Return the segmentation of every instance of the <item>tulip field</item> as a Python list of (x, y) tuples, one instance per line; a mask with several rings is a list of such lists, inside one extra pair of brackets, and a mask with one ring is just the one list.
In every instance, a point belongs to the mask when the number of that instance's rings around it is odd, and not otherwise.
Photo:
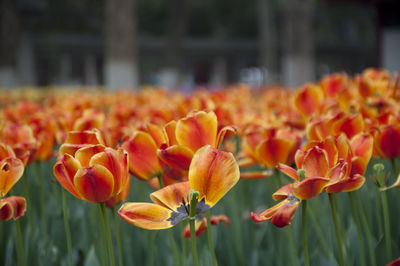
[(371, 68), (353, 76), (343, 73), (329, 75), (314, 83), (308, 83), (296, 89), (277, 87), (252, 89), (241, 83), (217, 90), (196, 90), (190, 94), (151, 87), (136, 91), (107, 92), (91, 88), (22, 88), (18, 90), (0, 92), (0, 265), (34, 266), (39, 265), (87, 266), (160, 265), (194, 266), (205, 265), (306, 265), (400, 265), (400, 87), (397, 73)]

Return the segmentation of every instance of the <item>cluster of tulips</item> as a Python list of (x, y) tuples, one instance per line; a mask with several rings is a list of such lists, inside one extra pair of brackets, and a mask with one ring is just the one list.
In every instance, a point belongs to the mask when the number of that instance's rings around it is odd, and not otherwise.
[[(290, 257), (288, 264), (309, 266), (310, 262), (323, 263), (315, 254), (309, 252), (310, 228), (318, 237), (318, 245), (325, 249), (327, 240), (323, 232), (330, 231), (330, 224), (323, 224), (315, 215), (316, 205), (326, 204), (323, 198), (326, 194), (330, 204), (316, 215), (331, 217), (335, 234), (336, 248), (328, 248), (328, 259), (340, 265), (378, 265), (383, 264), (400, 265), (399, 233), (392, 223), (399, 220), (397, 203), (400, 198), (400, 180), (396, 162), (400, 154), (400, 87), (397, 75), (378, 69), (368, 69), (352, 78), (343, 73), (330, 75), (315, 83), (308, 83), (295, 90), (276, 87), (256, 90), (240, 85), (214, 91), (199, 90), (189, 95), (157, 88), (146, 88), (139, 92), (125, 91), (110, 93), (98, 91), (34, 89), (0, 93), (0, 221), (14, 220), (15, 233), (2, 231), (2, 240), (15, 237), (15, 256), (20, 265), (27, 265), (24, 232), (30, 227), (40, 226), (48, 239), (52, 237), (49, 228), (53, 222), (46, 208), (49, 201), (59, 201), (47, 189), (50, 183), (61, 184), (61, 202), (66, 246), (65, 263), (70, 266), (81, 264), (73, 250), (76, 228), (70, 226), (69, 201), (93, 203), (99, 209), (95, 223), (100, 225), (102, 239), (98, 253), (103, 255), (102, 265), (127, 264), (122, 248), (129, 234), (120, 235), (119, 222), (150, 230), (166, 229), (174, 265), (199, 264), (197, 238), (207, 231), (208, 259), (199, 260), (205, 265), (225, 264), (224, 255), (215, 251), (212, 225), (225, 224), (227, 232), (239, 230), (242, 220), (265, 232), (270, 225), (257, 223), (268, 221), (285, 232), (267, 231), (285, 243), (283, 256)], [(235, 186), (248, 187), (248, 181), (262, 189), (262, 200), (251, 205), (233, 222), (226, 213), (211, 215), (210, 210)], [(343, 203), (351, 206), (351, 224), (357, 237), (356, 248), (350, 249), (346, 226), (345, 211), (340, 212)], [(242, 206), (254, 192), (244, 189), (247, 194), (229, 198), (233, 207)], [(144, 195), (151, 189), (150, 202), (146, 202), (147, 195), (134, 201), (130, 200), (131, 190), (140, 185), (135, 191)], [(296, 252), (294, 231), (301, 231), (301, 252)], [(291, 224), (301, 204), (301, 228)], [(192, 255), (189, 261), (186, 253), (186, 238), (190, 238)], [(367, 207), (365, 198), (372, 198), (376, 205)], [(110, 225), (107, 209), (111, 210), (114, 226)], [(171, 228), (182, 225), (178, 237)], [(37, 211), (40, 218), (36, 222), (30, 214)], [(233, 262), (239, 265), (250, 265), (250, 261), (239, 261)], [(88, 211), (82, 211), (83, 222), (89, 217)], [(261, 242), (270, 235), (258, 233)], [(153, 248), (155, 236), (147, 235)], [(25, 213), (28, 221), (19, 223)], [(270, 192), (276, 204), (268, 200)], [(29, 180), (25, 170), (31, 170), (31, 175)], [(39, 194), (39, 200), (35, 200), (33, 194)], [(360, 200), (359, 189), (364, 193)], [(181, 238), (181, 246), (175, 241)], [(16, 185), (20, 178), (22, 185)]]

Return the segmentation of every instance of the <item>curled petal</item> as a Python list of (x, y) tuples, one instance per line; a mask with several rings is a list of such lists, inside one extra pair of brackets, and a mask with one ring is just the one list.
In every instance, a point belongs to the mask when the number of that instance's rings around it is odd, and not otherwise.
[(217, 122), (217, 118), (214, 112), (207, 113), (203, 111), (199, 111), (191, 116), (181, 119), (177, 122), (176, 129), (176, 139), (179, 144), (190, 148), (194, 153), (199, 149), (205, 145), (210, 145), (214, 148), (216, 146), (217, 128), (218, 124)]
[(251, 216), (254, 222), (262, 222), (268, 220), (272, 218), (271, 223), (278, 227), (283, 227), (289, 225), (300, 204), (300, 201), (294, 197), (292, 197), (282, 201), (270, 208), (260, 214), (256, 214), (252, 212)]
[(75, 160), (72, 156), (68, 154), (64, 154), (61, 158), (59, 158), (54, 166), (53, 170), (54, 174), (61, 185), (73, 195), (78, 198), (82, 199), (78, 192), (76, 190), (74, 184), (74, 178), (76, 173), (81, 167), (79, 161)]
[(296, 181), (299, 181), (299, 177), (296, 170), (289, 166), (279, 163), (281, 164), (278, 164), (277, 168), (282, 172)]
[(18, 181), (22, 176), (24, 171), (24, 166), (23, 162), (19, 159), (18, 158), (8, 157), (0, 162), (0, 197), (5, 196), (9, 191)]
[(171, 167), (185, 171), (187, 171), (188, 170), (194, 153), (188, 148), (184, 146), (180, 145), (173, 145), (175, 146), (168, 147), (164, 149), (158, 149), (157, 152), (158, 157), (165, 163)]
[(296, 183), (293, 184), (292, 189), (293, 195), (295, 195), (298, 199), (302, 200), (306, 200), (314, 197), (321, 193), (325, 187), (329, 180), (328, 178), (318, 177), (309, 177), (300, 182)]
[(187, 199), (189, 192), (190, 188), (189, 187), (189, 182), (182, 182), (170, 185), (169, 185), (165, 187), (150, 194), (150, 197), (153, 202), (157, 204), (175, 211), (182, 205), (183, 200), (187, 201)]
[(178, 143), (176, 139), (175, 133), (176, 127), (177, 122), (174, 119), (166, 124), (165, 125), (163, 129), (164, 137), (165, 138), (167, 142), (166, 141), (167, 146), (177, 145)]
[(285, 185), (280, 188), (274, 193), (273, 193), (272, 197), (275, 201), (280, 200), (282, 200), (288, 198), (288, 196), (292, 194), (292, 185), (294, 185), (290, 183), (290, 184)]
[(229, 137), (229, 135), (234, 135), (236, 133), (236, 129), (234, 127), (230, 126), (225, 126), (219, 131), (217, 137), (216, 144), (215, 148), (219, 148), (223, 142), (226, 137)]
[(166, 229), (172, 227), (173, 225), (168, 219), (171, 217), (172, 211), (169, 209), (159, 205), (151, 203), (126, 203), (121, 206), (118, 212), (119, 216), (126, 221), (131, 224), (142, 228), (151, 230)]
[(75, 176), (74, 181), (74, 185), (76, 190), (83, 199), (96, 203), (104, 202), (114, 196), (113, 192), (114, 190), (114, 180), (113, 176), (109, 170), (105, 167), (101, 165), (96, 164), (88, 168), (82, 168), (78, 170)]
[(217, 203), (238, 181), (240, 177), (239, 168), (234, 157), (231, 153), (223, 152), (209, 146), (205, 146), (196, 152), (192, 160), (189, 170), (188, 178), (190, 184), (190, 188), (200, 192), (200, 199), (205, 197), (206, 204), (211, 207)]

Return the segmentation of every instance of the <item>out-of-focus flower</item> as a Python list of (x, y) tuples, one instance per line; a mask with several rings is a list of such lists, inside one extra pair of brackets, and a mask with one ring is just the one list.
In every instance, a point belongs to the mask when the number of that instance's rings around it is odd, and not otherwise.
[[(196, 237), (198, 237), (207, 230), (207, 221), (206, 217), (202, 217), (204, 218), (196, 219), (195, 224), (195, 231)], [(219, 215), (217, 216), (212, 216), (210, 217), (210, 221), (211, 225), (217, 225), (222, 222), (225, 222), (226, 226), (230, 226), (230, 220), (227, 216), (223, 215)], [(188, 238), (190, 238), (190, 227), (188, 223), (183, 232), (183, 237)]]
[(22, 176), (24, 171), (24, 165), (22, 161), (16, 157), (14, 152), (10, 146), (0, 143), (0, 197), (4, 197)]
[(294, 96), (294, 104), (296, 108), (304, 117), (308, 117), (312, 115), (317, 112), (318, 113), (324, 99), (324, 95), (322, 90), (320, 86), (312, 84), (306, 84), (301, 88), (297, 90)]
[(15, 221), (16, 220), (25, 214), (26, 208), (26, 201), (24, 197), (14, 196), (9, 196), (11, 197), (4, 198), (0, 200), (0, 221), (7, 221), (11, 219), (12, 217)]
[(99, 139), (96, 131), (75, 132), (68, 133), (67, 139), (68, 143), (63, 144), (60, 148), (60, 155), (54, 167), (54, 173), (59, 182), (73, 195), (80, 199), (97, 203), (106, 201), (120, 193), (125, 187), (129, 179), (128, 162), (128, 155), (126, 151), (120, 148), (117, 150), (110, 148), (98, 143)]
[(387, 266), (400, 266), (400, 256), (399, 258), (393, 261), (386, 265)]
[(232, 154), (218, 150), (208, 145), (197, 151), (194, 156), (189, 169), (189, 181), (169, 185), (149, 195), (153, 203), (126, 203), (120, 208), (119, 213), (122, 219), (136, 226), (146, 229), (164, 229), (169, 228), (177, 224), (189, 216), (189, 203), (188, 197), (190, 189), (198, 191), (200, 195), (196, 207), (196, 214), (203, 213), (215, 205), (239, 180), (239, 168)]
[(377, 128), (373, 131), (375, 148), (376, 154), (380, 157), (389, 159), (394, 158), (400, 156), (400, 124), (392, 124), (383, 126)]

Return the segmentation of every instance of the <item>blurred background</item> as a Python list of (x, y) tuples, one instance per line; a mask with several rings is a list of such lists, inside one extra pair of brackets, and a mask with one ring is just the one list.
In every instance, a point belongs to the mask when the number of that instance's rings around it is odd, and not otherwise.
[(71, 1), (57, 0), (0, 0), (0, 87), (73, 85), (104, 86), (111, 89), (122, 88), (137, 88), (143, 85), (158, 85), (190, 91), (198, 85), (211, 88), (242, 82), (255, 87), (270, 85), (298, 86), (307, 81), (313, 81), (326, 74), (342, 71), (352, 74), (359, 72), (368, 67), (382, 67), (392, 71), (400, 70), (400, 0), (236, 0), (75, 0)]

